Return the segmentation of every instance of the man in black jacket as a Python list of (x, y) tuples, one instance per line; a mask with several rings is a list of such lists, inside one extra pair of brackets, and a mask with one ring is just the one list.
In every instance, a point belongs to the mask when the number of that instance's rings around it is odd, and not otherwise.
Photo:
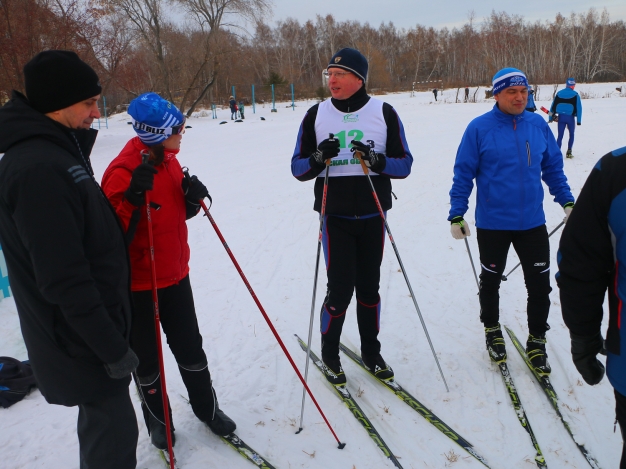
[[(606, 355), (606, 374), (613, 388), (616, 401), (616, 419), (620, 424), (623, 440), (626, 441), (626, 328), (623, 324), (623, 303), (626, 298), (626, 278), (623, 272), (626, 256), (626, 147), (622, 147), (603, 156), (595, 165), (586, 181), (561, 237), (557, 256), (559, 271), (555, 277), (560, 290), (561, 307), (563, 319), (570, 333), (572, 358), (576, 368), (588, 385), (599, 384), (605, 374), (605, 366), (598, 358), (599, 353)], [(608, 328), (604, 342), (602, 332), (605, 300), (608, 305)], [(620, 469), (626, 469), (626, 444), (623, 444)]]
[(49, 403), (79, 407), (78, 424), (81, 469), (136, 468), (137, 421), (128, 391), (130, 376), (139, 362), (128, 344), (131, 314), (129, 263), (122, 229), (113, 210), (94, 178), (89, 158), (97, 133), (89, 127), (99, 115), (97, 104), (101, 89), (97, 74), (72, 51), (45, 51), (34, 57), (24, 68), (26, 97), (15, 90), (11, 99), (0, 111), (0, 152), (6, 153), (0, 161), (0, 237), (27, 350), (39, 388)]
[(326, 160), (332, 160), (328, 169), (330, 173), (323, 231), (323, 243), (328, 277), (327, 294), (321, 313), (322, 357), (326, 377), (333, 385), (347, 382), (339, 360), (339, 342), (346, 311), (355, 290), (357, 302), (356, 308), (363, 362), (370, 372), (381, 379), (391, 379), (394, 373), (380, 355), (381, 344), (378, 340), (381, 305), (379, 293), (380, 267), (382, 260), (385, 235), (385, 226), (374, 200), (369, 183), (358, 160), (351, 152), (358, 151), (367, 165), (383, 211), (391, 209), (391, 178), (406, 178), (410, 173), (413, 159), (407, 144), (402, 123), (393, 107), (368, 95), (365, 88), (368, 66), (366, 58), (356, 49), (344, 48), (331, 57), (326, 73), (332, 98), (309, 109), (302, 122), (291, 164), (293, 174), (300, 182), (316, 178), (314, 210), (321, 211)]

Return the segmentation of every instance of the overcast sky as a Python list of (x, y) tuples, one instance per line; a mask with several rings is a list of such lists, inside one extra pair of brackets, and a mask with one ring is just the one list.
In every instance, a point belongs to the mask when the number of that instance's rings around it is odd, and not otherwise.
[(558, 12), (566, 16), (573, 13), (587, 12), (591, 6), (600, 11), (606, 8), (610, 15), (611, 21), (622, 20), (626, 21), (626, 0), (570, 0), (566, 1), (544, 0), (535, 0), (495, 2), (488, 0), (355, 0), (273, 0), (273, 17), (266, 20), (269, 24), (291, 17), (303, 23), (310, 19), (314, 21), (317, 14), (323, 15), (332, 14), (338, 21), (357, 20), (362, 23), (369, 22), (371, 26), (377, 27), (383, 22), (393, 22), (396, 27), (409, 29), (417, 24), (439, 28), (446, 26), (450, 28), (466, 24), (470, 10), (475, 12), (475, 20), (478, 24), (482, 18), (489, 16), (493, 10), (522, 15), (526, 20), (535, 21), (553, 20)]

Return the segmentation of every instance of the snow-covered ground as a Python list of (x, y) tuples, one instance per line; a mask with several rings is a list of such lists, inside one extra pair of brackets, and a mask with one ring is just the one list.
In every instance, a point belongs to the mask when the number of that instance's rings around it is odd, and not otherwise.
[[(390, 226), (451, 391), (446, 392), (391, 246), (388, 242), (381, 273), (381, 338), (383, 356), (393, 367), (398, 381), (433, 412), (467, 439), (494, 469), (536, 468), (530, 439), (518, 421), (499, 373), (486, 354), (475, 283), (464, 242), (451, 239), (447, 219), (453, 163), (460, 139), (468, 121), (492, 108), (493, 100), (470, 104), (454, 104), (456, 90), (446, 90), (436, 104), (430, 92), (381, 96), (398, 110), (415, 160), (410, 178), (392, 183), (398, 199), (389, 213)], [(217, 121), (209, 117), (190, 118), (179, 159), (208, 186), (214, 202), (211, 212), (256, 293), (301, 371), (306, 358), (292, 335), (296, 333), (307, 340), (319, 217), (313, 210), (313, 182), (301, 183), (291, 176), (290, 161), (300, 121), (312, 102), (298, 102), (295, 111), (281, 103), (273, 114), (268, 106), (247, 107), (244, 123), (232, 123), (228, 109), (219, 111)], [(303, 433), (295, 434), (299, 424), (302, 387), (206, 218), (199, 216), (189, 221), (192, 282), (201, 330), (221, 408), (237, 422), (239, 435), (279, 468), (310, 468), (357, 469), (393, 467), (314, 367), (309, 368), (309, 384), (345, 448), (341, 451), (309, 398), (306, 402)], [(485, 467), (344, 357), (348, 387), (405, 468), (476, 468)], [(569, 337), (561, 317), (558, 291), (554, 278), (548, 350), (553, 369), (552, 382), (562, 402), (561, 410), (578, 438), (605, 469), (618, 467), (622, 437), (613, 431), (614, 394), (607, 380), (592, 388), (584, 383), (571, 363)], [(61, 469), (78, 468), (77, 409), (48, 405), (37, 390), (21, 402), (1, 412), (1, 467)], [(565, 160), (565, 170), (576, 197), (595, 162), (607, 152), (625, 145), (626, 99), (615, 90), (619, 84), (579, 85), (576, 91), (589, 93), (593, 99), (583, 100), (583, 125), (577, 128), (573, 160)], [(170, 351), (165, 350), (166, 372), (177, 432), (176, 455), (183, 469), (253, 467), (196, 420), (183, 396), (187, 395)], [(507, 337), (510, 370), (539, 443), (550, 468), (589, 468)], [(109, 129), (101, 129), (92, 157), (97, 178), (134, 133), (126, 113), (109, 118)], [(523, 342), (527, 334), (523, 276), (519, 268), (501, 287), (501, 322), (514, 330)], [(27, 359), (13, 299), (0, 300), (0, 354)], [(163, 466), (146, 433), (136, 392), (131, 392), (139, 420), (138, 468), (155, 468)], [(358, 351), (359, 339), (354, 310), (351, 304), (342, 340)], [(562, 220), (564, 211), (547, 196), (544, 203), (549, 231)], [(324, 294), (325, 276), (322, 268), (318, 288), (313, 350), (319, 354), (318, 312)], [(541, 85), (539, 106), (549, 107), (553, 86)], [(560, 230), (551, 239), (553, 273)], [(474, 235), (468, 240), (476, 262), (478, 251)], [(506, 273), (518, 262), (511, 249)], [(466, 219), (473, 221), (473, 198)]]

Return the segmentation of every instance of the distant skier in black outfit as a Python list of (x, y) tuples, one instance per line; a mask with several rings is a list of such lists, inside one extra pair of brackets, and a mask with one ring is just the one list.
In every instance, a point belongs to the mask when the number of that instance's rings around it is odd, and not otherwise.
[[(339, 51), (332, 57), (327, 69), (328, 82), (332, 98), (310, 108), (301, 124), (291, 164), (292, 173), (300, 182), (316, 178), (314, 211), (321, 211), (326, 160), (332, 159), (323, 229), (323, 243), (328, 277), (327, 294), (321, 312), (322, 358), (327, 379), (335, 385), (347, 382), (339, 358), (339, 342), (346, 311), (356, 290), (358, 324), (363, 362), (370, 371), (381, 379), (393, 378), (393, 370), (385, 362), (380, 353), (381, 346), (378, 340), (381, 305), (379, 293), (380, 265), (382, 260), (385, 235), (384, 220), (380, 217), (367, 179), (358, 160), (350, 151), (358, 150), (362, 154), (384, 211), (391, 209), (391, 178), (404, 178), (409, 175), (413, 160), (407, 144), (402, 123), (393, 107), (369, 96), (365, 89), (368, 67), (367, 59), (357, 50), (346, 48)], [(336, 136), (332, 139), (328, 138), (330, 133)]]

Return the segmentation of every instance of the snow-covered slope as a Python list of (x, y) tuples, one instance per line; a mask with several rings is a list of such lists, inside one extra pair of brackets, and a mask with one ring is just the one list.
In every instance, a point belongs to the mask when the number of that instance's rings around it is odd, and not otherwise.
[[(398, 382), (475, 446), (493, 468), (534, 468), (534, 452), (528, 436), (518, 421), (497, 370), (486, 355), (475, 282), (464, 243), (451, 239), (447, 217), (453, 164), (458, 144), (468, 121), (490, 109), (494, 101), (454, 105), (456, 90), (447, 90), (436, 104), (430, 92), (382, 96), (398, 110), (415, 160), (410, 178), (392, 183), (398, 199), (389, 213), (389, 223), (451, 391), (446, 392), (391, 246), (387, 244), (381, 279), (381, 337), (383, 357), (393, 366)], [(317, 213), (313, 212), (313, 182), (300, 183), (290, 175), (290, 160), (300, 122), (311, 102), (298, 102), (295, 111), (281, 103), (273, 114), (268, 107), (246, 108), (246, 121), (233, 124), (228, 110), (218, 111), (218, 120), (207, 117), (190, 118), (179, 159), (207, 185), (214, 201), (211, 212), (243, 270), (302, 372), (305, 358), (292, 334), (307, 338), (318, 227)], [(309, 369), (309, 384), (346, 449), (341, 451), (309, 399), (306, 403), (303, 432), (298, 435), (302, 387), (206, 218), (198, 216), (188, 222), (192, 254), (191, 277), (201, 331), (220, 405), (238, 424), (238, 434), (279, 468), (367, 469), (392, 466), (314, 368)], [(349, 388), (357, 399), (405, 468), (481, 468), (478, 462), (347, 359), (343, 358)], [(613, 431), (614, 397), (607, 379), (593, 388), (583, 383), (571, 362), (568, 333), (561, 318), (558, 290), (553, 279), (548, 352), (553, 369), (552, 382), (563, 403), (562, 411), (580, 440), (605, 469), (618, 467), (622, 437)], [(3, 467), (61, 469), (78, 468), (78, 446), (75, 429), (77, 409), (48, 405), (37, 390), (10, 409), (0, 409), (2, 428), (0, 451)], [(626, 99), (614, 90), (621, 84), (580, 85), (576, 88), (595, 98), (583, 100), (583, 125), (577, 128), (573, 159), (564, 164), (575, 197), (596, 161), (607, 152), (625, 145)], [(186, 392), (169, 349), (165, 353), (167, 379), (177, 432), (176, 455), (183, 469), (253, 467), (208, 431), (193, 415), (183, 396)], [(588, 466), (507, 338), (509, 367), (549, 468), (584, 468)], [(134, 133), (125, 114), (109, 118), (109, 129), (102, 128), (92, 158), (97, 178)], [(501, 322), (512, 328), (522, 340), (526, 338), (525, 288), (520, 268), (501, 287)], [(27, 359), (13, 299), (0, 300), (0, 354)], [(155, 468), (163, 465), (148, 439), (135, 391), (131, 391), (140, 423), (138, 468)], [(353, 304), (342, 334), (344, 343), (358, 351), (359, 343)], [(549, 231), (563, 219), (563, 210), (546, 195), (545, 208)], [(549, 107), (553, 86), (543, 85), (538, 105)], [(316, 314), (324, 295), (325, 276), (322, 269), (318, 287)], [(318, 317), (315, 318), (313, 349), (319, 353)], [(559, 237), (559, 231), (551, 239), (553, 266)], [(475, 262), (479, 252), (473, 235), (469, 240)], [(511, 249), (506, 273), (518, 262)], [(473, 198), (466, 219), (473, 221)]]

